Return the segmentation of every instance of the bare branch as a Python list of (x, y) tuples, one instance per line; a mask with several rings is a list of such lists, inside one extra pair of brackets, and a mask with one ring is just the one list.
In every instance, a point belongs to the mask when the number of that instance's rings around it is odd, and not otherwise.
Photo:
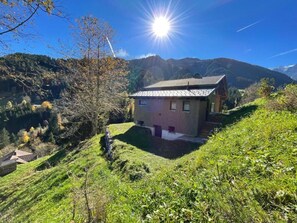
[(7, 33), (11, 32), (15, 30), (24, 24), (32, 18), (39, 8), (39, 4), (37, 4), (37, 5), (33, 11), (29, 16), (30, 17), (28, 17), (24, 20), (15, 26), (9, 29), (2, 32), (0, 32), (0, 35), (3, 35)]

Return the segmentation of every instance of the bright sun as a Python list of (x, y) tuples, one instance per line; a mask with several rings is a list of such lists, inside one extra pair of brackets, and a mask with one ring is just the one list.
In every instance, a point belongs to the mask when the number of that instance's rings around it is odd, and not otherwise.
[(166, 17), (160, 16), (155, 18), (152, 26), (153, 34), (154, 32), (155, 36), (160, 38), (167, 37), (168, 34), (170, 30), (170, 22)]

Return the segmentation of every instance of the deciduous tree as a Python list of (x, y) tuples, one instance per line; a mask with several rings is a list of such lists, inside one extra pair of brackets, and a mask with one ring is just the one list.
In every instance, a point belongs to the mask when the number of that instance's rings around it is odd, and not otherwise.
[(274, 89), (274, 79), (264, 78), (260, 80), (259, 94), (263, 97), (268, 97)]
[(56, 7), (53, 0), (0, 0), (0, 9), (1, 13), (0, 18), (0, 44), (4, 46), (8, 44), (3, 40), (3, 36), (10, 33), (13, 33), (14, 37), (17, 38), (23, 35), (22, 28), (39, 12), (44, 12), (48, 14), (54, 13)]
[(71, 127), (66, 133), (73, 133), (85, 125), (89, 126), (88, 134), (93, 135), (99, 132), (106, 122), (110, 112), (116, 112), (120, 109), (118, 105), (123, 97), (123, 93), (126, 88), (126, 64), (124, 60), (112, 57), (108, 44), (108, 40), (112, 38), (113, 31), (109, 24), (91, 16), (87, 16), (77, 20), (77, 25), (74, 34), (77, 45), (73, 47), (78, 49), (77, 55), (81, 56), (79, 60), (68, 60), (69, 69), (71, 72), (67, 76), (68, 87), (63, 96), (59, 104), (63, 115), (69, 120), (71, 120)]

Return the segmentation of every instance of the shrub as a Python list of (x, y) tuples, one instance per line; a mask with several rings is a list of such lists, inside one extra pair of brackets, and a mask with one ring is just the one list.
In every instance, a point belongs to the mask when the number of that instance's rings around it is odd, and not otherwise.
[(42, 102), (41, 106), (46, 109), (47, 109), (51, 110), (53, 106), (52, 105), (49, 101), (45, 101), (43, 102)]
[(287, 85), (284, 90), (280, 91), (276, 96), (275, 98), (271, 99), (267, 105), (268, 108), (274, 110), (285, 110), (293, 112), (296, 112), (297, 110), (297, 85), (295, 84), (289, 84), (291, 85)]
[(18, 134), (19, 138), (20, 136), (19, 141), (22, 143), (28, 143), (30, 139), (28, 132), (24, 130), (20, 130)]
[(9, 110), (13, 108), (13, 105), (11, 101), (8, 101), (6, 105), (6, 108)]
[(274, 79), (264, 78), (260, 80), (260, 86), (258, 92), (262, 97), (266, 97), (270, 96), (270, 95), (274, 89)]
[(244, 105), (244, 104), (252, 102), (256, 99), (260, 97), (258, 92), (259, 90), (259, 83), (256, 83), (249, 86), (249, 87), (245, 89), (243, 96), (240, 102), (240, 105)]

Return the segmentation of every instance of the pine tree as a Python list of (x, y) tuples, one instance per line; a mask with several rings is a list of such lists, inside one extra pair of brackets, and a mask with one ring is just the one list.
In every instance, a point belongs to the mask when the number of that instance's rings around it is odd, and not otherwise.
[(49, 120), (49, 131), (55, 135), (57, 135), (59, 132), (59, 128), (58, 117), (56, 113), (51, 113)]
[(48, 142), (54, 143), (55, 145), (55, 141), (54, 136), (52, 132), (49, 133)]
[(8, 131), (4, 128), (3, 128), (0, 133), (0, 148), (4, 148), (6, 146), (10, 144), (10, 136)]
[(13, 133), (12, 132), (10, 139), (11, 143), (17, 144), (18, 142), (18, 137)]

